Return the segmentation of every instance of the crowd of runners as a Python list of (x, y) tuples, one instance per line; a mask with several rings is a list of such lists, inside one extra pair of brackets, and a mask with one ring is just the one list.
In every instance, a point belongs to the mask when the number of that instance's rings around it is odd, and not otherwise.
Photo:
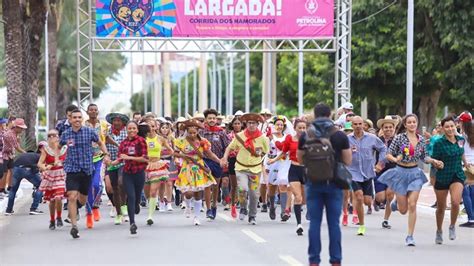
[[(86, 228), (93, 228), (106, 211), (117, 226), (128, 221), (130, 234), (137, 234), (138, 225), (145, 224), (151, 227), (157, 218), (155, 211), (170, 212), (182, 209), (193, 225), (200, 225), (204, 216), (210, 220), (216, 219), (218, 211), (229, 212), (232, 217), (256, 226), (258, 215), (269, 215), (270, 219), (289, 223), (294, 214), (297, 235), (303, 235), (302, 216), (309, 220), (309, 255), (311, 263), (319, 264), (321, 219), (325, 208), (328, 221), (331, 263), (337, 265), (342, 260), (340, 224), (347, 226), (349, 222), (359, 226), (357, 234), (363, 237), (368, 229), (365, 225), (366, 217), (374, 211), (384, 211), (384, 217), (380, 224), (385, 229), (404, 226), (390, 223), (390, 218), (394, 211), (409, 217), (405, 245), (415, 246), (416, 207), (420, 191), (425, 183), (432, 182), (436, 196), (436, 217), (437, 231), (433, 234), (436, 244), (443, 244), (443, 222), (449, 194), (451, 217), (448, 230), (450, 240), (456, 239), (456, 223), (462, 202), (469, 220), (459, 226), (474, 228), (474, 128), (471, 114), (467, 112), (442, 119), (431, 132), (420, 126), (416, 115), (387, 115), (375, 123), (354, 114), (352, 104), (347, 103), (333, 113), (328, 106), (319, 103), (314, 109), (314, 114), (291, 118), (274, 114), (267, 110), (256, 113), (237, 112), (231, 116), (223, 116), (214, 109), (175, 119), (148, 114), (134, 113), (131, 117), (118, 113), (107, 114), (104, 120), (99, 119), (98, 105), (90, 104), (87, 108), (87, 120), (81, 110), (72, 105), (67, 108), (67, 118), (58, 121), (56, 128), (47, 132), (47, 140), (39, 142), (37, 151), (24, 151), (18, 138), (26, 127), (22, 118), (0, 119), (0, 149), (3, 177), (0, 184), (0, 196), (9, 198), (5, 214), (12, 215), (16, 193), (23, 178), (34, 184), (33, 201), (30, 210), (30, 215), (43, 214), (39, 207), (42, 202), (49, 202), (50, 230), (63, 226), (63, 221), (71, 224), (70, 234), (74, 238), (79, 238), (78, 222), (85, 212)], [(319, 182), (308, 178), (308, 165), (313, 161), (318, 165), (318, 158), (310, 158), (311, 146), (318, 139), (325, 139), (331, 150), (334, 161), (347, 169), (352, 177), (349, 189), (343, 189), (333, 181)], [(135, 215), (142, 211), (148, 212), (145, 221), (137, 221)], [(430, 165), (431, 170), (428, 176), (422, 170), (422, 163)], [(102, 193), (107, 193), (109, 203), (103, 202)], [(69, 215), (61, 215), (64, 208)]]

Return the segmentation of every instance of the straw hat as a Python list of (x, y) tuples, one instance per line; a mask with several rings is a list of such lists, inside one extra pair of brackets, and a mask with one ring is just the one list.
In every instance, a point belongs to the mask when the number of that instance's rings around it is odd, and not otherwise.
[(119, 113), (110, 113), (106, 115), (106, 120), (109, 124), (113, 124), (112, 123), (115, 118), (120, 118), (124, 124), (127, 124), (129, 121), (129, 117), (123, 114)]
[(271, 111), (267, 108), (263, 108), (260, 113), (262, 115), (273, 115)]
[(187, 120), (183, 122), (182, 123), (185, 129), (186, 129), (190, 127), (203, 128), (203, 125), (194, 119), (189, 119), (191, 120)]
[(262, 122), (263, 124), (264, 120), (263, 118), (260, 114), (252, 113), (248, 113), (246, 114), (245, 114), (239, 119), (243, 122), (251, 121)]
[(377, 122), (377, 126), (379, 129), (382, 128), (385, 123), (390, 123), (394, 125), (394, 127), (398, 127), (397, 126), (399, 122), (397, 119), (392, 119), (394, 118), (390, 115), (386, 115), (384, 119), (379, 119)]

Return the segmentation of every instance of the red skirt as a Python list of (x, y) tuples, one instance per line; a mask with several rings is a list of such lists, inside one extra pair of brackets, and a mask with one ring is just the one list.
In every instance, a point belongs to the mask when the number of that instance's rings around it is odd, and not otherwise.
[(61, 200), (65, 198), (65, 180), (66, 174), (63, 168), (58, 169), (50, 170), (42, 172), (42, 180), (40, 185), (39, 190), (43, 192), (43, 196), (46, 201), (56, 200)]

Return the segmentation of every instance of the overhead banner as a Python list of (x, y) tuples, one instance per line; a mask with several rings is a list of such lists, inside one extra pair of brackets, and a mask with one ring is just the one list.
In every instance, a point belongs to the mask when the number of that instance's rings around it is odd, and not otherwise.
[(101, 37), (164, 37), (197, 38), (232, 38), (236, 39), (251, 38), (305, 38), (332, 37), (334, 30), (334, 0), (96, 0), (96, 36)]

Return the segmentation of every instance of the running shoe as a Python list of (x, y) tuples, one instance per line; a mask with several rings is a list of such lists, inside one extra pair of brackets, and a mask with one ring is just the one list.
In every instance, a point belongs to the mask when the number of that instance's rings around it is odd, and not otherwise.
[(126, 223), (130, 222), (129, 221), (129, 216), (127, 215), (126, 217), (124, 214), (123, 219), (123, 221)]
[(141, 201), (140, 204), (141, 207), (146, 208), (147, 206), (147, 205), (146, 201)]
[(362, 236), (364, 236), (366, 232), (366, 228), (365, 225), (360, 225), (358, 230), (357, 235)]
[(123, 205), (122, 207), (121, 205), (121, 212), (123, 216), (128, 216), (128, 210), (127, 205)]
[(186, 207), (184, 203), (183, 202), (179, 204), (181, 205), (179, 205), (181, 209), (184, 209), (182, 210), (186, 209)]
[(117, 215), (117, 214), (116, 210), (113, 206), (110, 211), (109, 215), (111, 218), (115, 218)]
[(225, 211), (229, 211), (230, 210), (230, 206), (227, 202), (224, 206), (223, 210)]
[(452, 225), (450, 226), (449, 227), (449, 239), (451, 240), (455, 240), (456, 238), (456, 234), (455, 227), (456, 226)]
[(437, 202), (434, 203), (434, 204), (429, 207), (436, 209), (437, 207)]
[(247, 209), (243, 208), (241, 208), (240, 211), (239, 219), (242, 220), (244, 220), (248, 213)]
[(269, 212), (269, 216), (271, 220), (275, 220), (276, 218), (276, 209), (271, 207), (270, 206)]
[(251, 216), (250, 215), (248, 220), (249, 224), (253, 225), (257, 225), (256, 218)]
[(49, 228), (50, 230), (54, 230), (55, 228), (55, 221), (50, 221)]
[(101, 217), (100, 213), (99, 208), (94, 208), (92, 209), (93, 213), (94, 221), (98, 222), (98, 220), (99, 222)]
[(268, 212), (268, 208), (267, 204), (263, 204), (261, 210), (262, 213), (267, 213)]
[(346, 214), (343, 215), (342, 224), (343, 226), (347, 226), (348, 224), (348, 215)]
[(184, 215), (185, 213), (186, 218), (190, 218), (191, 216), (191, 211), (192, 213), (191, 208), (185, 208)]
[(86, 227), (90, 229), (93, 228), (93, 214), (87, 214), (86, 219)]
[(123, 216), (121, 215), (117, 215), (114, 220), (114, 224), (116, 225), (120, 225), (122, 222)]
[(372, 209), (370, 206), (367, 211), (367, 215), (371, 215), (372, 213)]
[(36, 209), (32, 209), (34, 210), (30, 210), (29, 215), (39, 215), (44, 214), (44, 212), (40, 210)]
[(374, 210), (375, 212), (379, 212), (380, 208), (380, 206), (378, 202), (374, 201)]
[(397, 201), (395, 200), (393, 200), (391, 204), (391, 208), (392, 212), (396, 212), (398, 210)]
[(56, 226), (59, 228), (63, 227), (63, 222), (61, 218), (57, 218), (56, 221)]
[(354, 215), (353, 214), (352, 223), (355, 225), (359, 225), (359, 220), (358, 216)]
[(214, 220), (216, 218), (217, 214), (217, 207), (213, 207), (211, 208), (212, 214), (211, 220)]
[(382, 227), (386, 229), (391, 229), (391, 226), (388, 221), (383, 221), (382, 223)]
[(137, 227), (135, 223), (134, 223), (130, 225), (130, 232), (132, 235), (137, 234)]
[(436, 234), (435, 243), (439, 245), (443, 244), (443, 240), (442, 231), (437, 231)]
[(171, 203), (167, 203), (166, 206), (166, 210), (169, 212), (174, 211), (174, 210)]
[(288, 221), (290, 217), (290, 214), (289, 209), (286, 209), (281, 215), (281, 221), (284, 222)]
[(474, 228), (474, 222), (469, 221), (465, 223), (459, 225), (460, 227), (473, 228)]
[(147, 218), (147, 225), (151, 226), (151, 224), (152, 226), (154, 222), (153, 221), (150, 217), (148, 220)]
[(413, 236), (409, 236), (411, 235), (407, 236), (405, 242), (406, 246), (416, 246), (415, 240), (414, 240)]
[(10, 212), (7, 211), (3, 214), (6, 216), (12, 216), (14, 213), (14, 211), (8, 211)]
[(213, 219), (211, 218), (213, 214), (212, 213), (212, 209), (207, 209), (206, 214), (206, 218), (209, 219)]
[(298, 236), (302, 236), (304, 231), (302, 226), (303, 225), (299, 224), (298, 223), (296, 232)]
[(70, 231), (71, 236), (75, 239), (79, 238), (80, 237), (79, 232), (77, 228), (77, 226), (73, 226)]
[(231, 207), (231, 215), (234, 219), (237, 218), (237, 213), (236, 206), (234, 205), (232, 206)]
[[(71, 224), (71, 218), (70, 220), (69, 216), (63, 221), (70, 224)], [(81, 220), (80, 219), (80, 215), (78, 211), (76, 217), (77, 221)]]
[(199, 218), (196, 216), (195, 215), (193, 222), (195, 226), (199, 226), (201, 224)]
[(166, 211), (165, 207), (166, 208), (165, 202), (164, 201), (160, 201), (159, 206), (159, 212), (164, 212)]

